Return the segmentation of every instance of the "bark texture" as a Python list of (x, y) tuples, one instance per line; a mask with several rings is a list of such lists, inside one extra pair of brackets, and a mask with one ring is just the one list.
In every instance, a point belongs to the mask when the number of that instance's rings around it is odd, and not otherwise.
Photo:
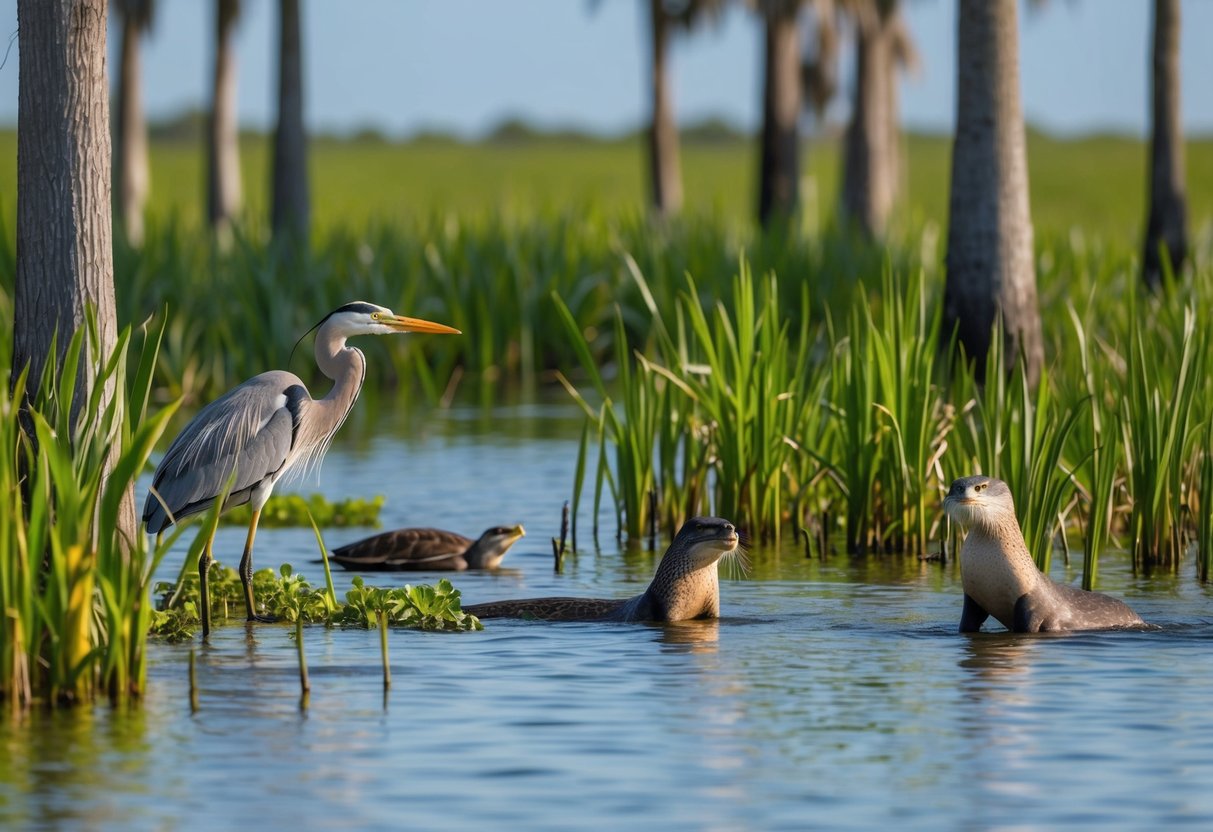
[(785, 1), (764, 3), (765, 31), (763, 117), (759, 187), (759, 221), (765, 227), (787, 223), (795, 212), (799, 202), (799, 118), (802, 105), (802, 72), (799, 33), (797, 19), (800, 2)]
[(652, 111), (648, 138), (649, 146), (649, 166), (652, 206), (658, 215), (669, 216), (677, 213), (682, 208), (683, 192), (680, 164), (679, 136), (673, 110), (667, 59), (672, 22), (665, 9), (663, 0), (649, 0), (651, 40), (651, 99)]
[(116, 184), (116, 212), (127, 240), (133, 246), (141, 246), (144, 236), (144, 213), (150, 188), (147, 129), (143, 108), (141, 65), (141, 37), (150, 24), (152, 0), (120, 0), (115, 4), (120, 14), (122, 27), (117, 102), (118, 115), (116, 120), (114, 165)]
[(217, 0), (217, 22), (212, 105), (208, 135), (208, 214), (212, 227), (221, 234), (226, 233), (239, 212), (242, 198), (239, 159), (237, 109), (237, 79), (235, 54), (233, 41), (235, 26), (239, 12), (239, 0)]
[(1038, 380), (1043, 354), (1033, 258), (1033, 233), (1030, 216), (1024, 129), (1019, 92), (1016, 0), (960, 0), (958, 24), (958, 69), (956, 134), (953, 148), (945, 295), (945, 332), (956, 326), (968, 357), (975, 361), (979, 378), (983, 373), (996, 319), (1002, 318), (1005, 342), (1005, 370), (1013, 369), (1022, 351), (1032, 385)]
[[(89, 306), (96, 311), (100, 353), (89, 352), (80, 367), (71, 417), (74, 423), (96, 380), (98, 367), (112, 352), (118, 339), (112, 256), (111, 147), (106, 62), (107, 0), (19, 0), (19, 104), (17, 166), (17, 216), (13, 367), (29, 366), (32, 387), (44, 371), (54, 372), (74, 332), (84, 324)], [(120, 507), (119, 529), (133, 540), (136, 528), (132, 493)], [(106, 397), (115, 395), (112, 379)], [(51, 354), (55, 334), (58, 354)]]
[(1149, 211), (1143, 256), (1143, 277), (1148, 287), (1157, 288), (1164, 278), (1160, 247), (1165, 247), (1173, 270), (1178, 274), (1186, 258), (1188, 246), (1184, 151), (1180, 111), (1180, 71), (1179, 66), (1180, 0), (1154, 0), (1154, 24), (1152, 54), (1152, 125), (1150, 147)]
[(875, 238), (884, 234), (897, 194), (900, 175), (899, 155), (900, 151), (896, 93), (896, 47), (901, 25), (897, 3), (874, 0), (859, 0), (852, 8), (856, 26), (856, 74), (851, 116), (845, 136), (841, 208), (844, 221), (854, 224), (867, 236)]
[(299, 242), (306, 241), (310, 222), (310, 194), (308, 177), (306, 137), (303, 115), (303, 87), (300, 0), (280, 0), (280, 28), (278, 118), (275, 136), (272, 191), (272, 226), (275, 237), (287, 236)]

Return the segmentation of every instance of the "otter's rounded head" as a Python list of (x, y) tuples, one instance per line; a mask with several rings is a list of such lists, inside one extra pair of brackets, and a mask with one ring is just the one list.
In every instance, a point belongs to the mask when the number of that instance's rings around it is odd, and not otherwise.
[(687, 551), (694, 560), (697, 567), (708, 565), (717, 561), (724, 555), (735, 551), (739, 545), (740, 539), (735, 527), (729, 520), (713, 517), (696, 517), (687, 521), (678, 532), (671, 548), (677, 548)]
[(943, 502), (945, 513), (953, 520), (968, 528), (996, 514), (1008, 511), (1014, 514), (1013, 499), (1009, 488), (1004, 481), (980, 475), (961, 478), (953, 482)]

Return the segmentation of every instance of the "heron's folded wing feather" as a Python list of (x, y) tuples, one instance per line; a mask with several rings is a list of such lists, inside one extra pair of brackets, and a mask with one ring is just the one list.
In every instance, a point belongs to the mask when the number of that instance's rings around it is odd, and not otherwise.
[(233, 496), (245, 492), (281, 470), (291, 451), (294, 434), (294, 418), (283, 392), (286, 383), (298, 380), (286, 373), (265, 373), (241, 385), (203, 409), (175, 440), (157, 469), (153, 485), (158, 495), (150, 493), (143, 513), (150, 532), (168, 525), (161, 499), (175, 517), (183, 517), (201, 510), (220, 493), (235, 470), (236, 474), (231, 490)]

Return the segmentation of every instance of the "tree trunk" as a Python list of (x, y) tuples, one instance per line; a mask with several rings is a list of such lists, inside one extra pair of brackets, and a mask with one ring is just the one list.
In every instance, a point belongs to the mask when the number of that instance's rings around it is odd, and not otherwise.
[(1179, 62), (1180, 0), (1155, 0), (1152, 66), (1152, 116), (1149, 212), (1143, 258), (1143, 275), (1148, 287), (1156, 288), (1162, 283), (1163, 271), (1160, 247), (1165, 245), (1173, 271), (1178, 274), (1186, 258), (1187, 248), (1184, 147), (1180, 113), (1180, 73)]
[(236, 103), (237, 90), (235, 53), (233, 47), (234, 28), (239, 11), (239, 0), (217, 0), (217, 29), (212, 107), (208, 140), (208, 215), (213, 228), (222, 235), (227, 232), (240, 209), (241, 191)]
[(286, 236), (300, 243), (306, 242), (309, 227), (310, 211), (306, 139), (303, 115), (303, 81), (301, 51), (301, 29), (299, 0), (280, 0), (280, 27), (278, 121), (275, 134), (273, 180), (272, 226), (275, 237)]
[(899, 175), (898, 154), (899, 136), (896, 107), (894, 40), (897, 35), (896, 4), (867, 0), (854, 5), (857, 33), (856, 64), (857, 68), (850, 120), (845, 139), (841, 208), (844, 221), (856, 224), (866, 236), (873, 238), (883, 236), (896, 196)]
[(683, 198), (679, 153), (679, 136), (674, 116), (668, 75), (667, 56), (671, 22), (664, 8), (663, 0), (649, 0), (651, 17), (652, 55), (651, 77), (652, 113), (649, 135), (649, 161), (653, 208), (660, 216), (669, 216), (678, 213), (682, 206)]
[(146, 22), (128, 8), (122, 11), (122, 28), (118, 93), (118, 117), (116, 125), (117, 151), (115, 161), (118, 182), (117, 209), (127, 241), (133, 246), (141, 246), (144, 236), (144, 214), (150, 181), (146, 124), (143, 111), (141, 81), (141, 37)]
[(953, 147), (945, 294), (945, 332), (956, 326), (969, 359), (975, 361), (979, 378), (983, 375), (994, 324), (1000, 314), (1004, 329), (1006, 370), (1012, 369), (1023, 353), (1030, 383), (1036, 384), (1043, 359), (1040, 318), (1037, 302), (1033, 256), (1033, 232), (1030, 218), (1024, 129), (1019, 92), (1016, 0), (959, 0), (956, 133)]
[(799, 142), (798, 123), (802, 104), (800, 39), (797, 24), (798, 2), (781, 2), (768, 5), (765, 16), (765, 45), (763, 123), (761, 145), (759, 220), (764, 227), (788, 223), (798, 206), (799, 164)]
[[(17, 222), (13, 362), (17, 370), (29, 364), (31, 384), (36, 384), (44, 369), (53, 373), (74, 332), (84, 323), (90, 305), (96, 312), (100, 354), (88, 354), (79, 371), (71, 418), (74, 423), (95, 382), (98, 368), (116, 346), (117, 325), (112, 256), (111, 145), (106, 64), (107, 0), (19, 0), (19, 102), (17, 168)], [(136, 528), (132, 492), (122, 505), (117, 527), (133, 541)], [(107, 397), (119, 394), (108, 381)], [(58, 355), (50, 354), (55, 336)]]

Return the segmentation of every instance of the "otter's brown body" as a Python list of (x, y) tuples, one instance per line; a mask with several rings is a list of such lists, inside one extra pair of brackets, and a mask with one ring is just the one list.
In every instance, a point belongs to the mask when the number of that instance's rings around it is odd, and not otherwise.
[(521, 618), (554, 621), (602, 620), (607, 621), (676, 621), (719, 617), (718, 561), (721, 557), (736, 550), (738, 537), (732, 524), (720, 518), (700, 517), (687, 521), (663, 557), (652, 582), (646, 592), (629, 599), (588, 599), (563, 597), (509, 600), (466, 606), (462, 609), (480, 618)]
[(1143, 620), (1123, 602), (1106, 595), (1056, 583), (1038, 569), (1025, 544), (1008, 487), (1000, 480), (978, 476), (955, 480), (944, 502), (946, 514), (969, 530), (961, 550), (962, 582), (965, 594), (960, 626), (960, 632), (976, 632), (990, 615), (1013, 632), (1044, 632), (1142, 626)]

